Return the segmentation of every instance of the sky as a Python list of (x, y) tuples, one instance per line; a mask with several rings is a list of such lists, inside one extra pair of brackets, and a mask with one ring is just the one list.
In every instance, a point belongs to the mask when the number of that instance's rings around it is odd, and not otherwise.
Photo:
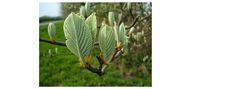
[(39, 7), (40, 5), (39, 10), (39, 14), (40, 18), (42, 16), (49, 16), (53, 17), (60, 16), (61, 15), (61, 11), (60, 8), (61, 4), (59, 3), (40, 3)]

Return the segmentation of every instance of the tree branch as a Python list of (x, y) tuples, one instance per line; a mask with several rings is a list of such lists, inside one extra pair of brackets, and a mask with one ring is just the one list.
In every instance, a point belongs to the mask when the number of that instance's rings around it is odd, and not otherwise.
[(124, 6), (124, 3), (121, 3), (120, 1), (120, 8), (122, 12), (125, 12), (124, 8), (123, 10)]
[(132, 12), (132, 8), (130, 8), (129, 12), (133, 20), (135, 18)]
[(98, 69), (93, 67), (88, 63), (86, 63), (86, 67), (85, 68), (94, 73), (99, 74), (97, 75), (101, 76), (105, 73), (103, 72), (102, 72)]
[(56, 45), (62, 46), (66, 46), (67, 45), (63, 42), (52, 41), (47, 39), (39, 38), (40, 43), (41, 42), (44, 42)]
[[(97, 56), (99, 64), (99, 68), (95, 68), (93, 67), (88, 63), (87, 62), (85, 68), (94, 73), (99, 74), (97, 75), (102, 76), (104, 73), (105, 75), (105, 69), (106, 69), (108, 65), (105, 65), (103, 66), (104, 63), (101, 61), (99, 60), (101, 60), (99, 56), (98, 58)], [(111, 59), (109, 63), (113, 62), (114, 60), (115, 59), (123, 53), (120, 51), (116, 51)]]
[(139, 25), (141, 22), (150, 17), (151, 17), (151, 14), (148, 15), (144, 17), (138, 21), (139, 17), (136, 17), (133, 23), (128, 27), (126, 27), (126, 29), (130, 29), (131, 27)]
[[(116, 51), (109, 62), (109, 63), (113, 62), (116, 58), (122, 54), (122, 53), (121, 49), (120, 51)], [(104, 73), (106, 68), (107, 68), (108, 65), (104, 65), (101, 69), (101, 72)]]
[(137, 22), (139, 18), (139, 17), (140, 16), (136, 17), (132, 24), (128, 27), (125, 29), (129, 29), (134, 26)]
[[(67, 45), (63, 42), (56, 41), (52, 41), (47, 39), (41, 38), (39, 38), (39, 41), (42, 42), (48, 43), (61, 46), (65, 46)], [(94, 46), (98, 46), (99, 44), (100, 43), (96, 42), (95, 41)]]

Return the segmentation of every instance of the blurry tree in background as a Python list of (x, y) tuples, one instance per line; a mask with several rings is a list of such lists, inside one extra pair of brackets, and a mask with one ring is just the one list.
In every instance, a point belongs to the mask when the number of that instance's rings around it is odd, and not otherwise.
[(78, 13), (81, 6), (85, 4), (86, 3), (61, 3), (61, 5), (62, 17), (65, 18), (72, 12)]
[[(132, 4), (126, 3), (91, 3), (92, 12), (96, 12), (97, 18), (97, 22), (98, 26), (100, 26), (102, 21), (104, 20), (107, 22), (108, 19), (104, 19), (104, 18), (108, 17), (108, 12), (114, 12), (115, 18), (116, 19), (117, 19), (121, 18), (122, 22), (126, 23), (127, 26), (132, 26), (136, 29), (132, 32), (130, 39), (128, 40), (130, 41), (128, 49), (129, 54), (121, 58), (125, 60), (117, 60), (116, 64), (118, 69), (122, 71), (122, 76), (125, 77), (134, 75), (134, 72), (141, 72), (136, 74), (145, 75), (147, 75), (151, 77), (152, 64), (151, 59), (152, 59), (151, 55), (152, 51), (152, 19), (152, 9), (151, 11), (152, 4), (148, 2), (139, 2), (137, 3), (130, 3)], [(72, 12), (78, 13), (80, 11), (80, 7), (86, 3), (61, 3), (62, 5), (61, 10), (62, 8), (62, 17), (65, 18)], [(128, 28), (127, 30), (131, 30), (130, 29), (131, 28), (125, 27)], [(137, 69), (138, 70), (133, 70), (133, 69)], [(120, 22), (117, 23), (120, 24)]]

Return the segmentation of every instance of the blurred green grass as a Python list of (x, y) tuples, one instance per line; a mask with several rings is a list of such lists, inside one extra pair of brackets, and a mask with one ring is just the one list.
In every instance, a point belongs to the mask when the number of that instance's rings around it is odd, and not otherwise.
[[(107, 68), (106, 73), (106, 74), (100, 77), (100, 76), (80, 67), (79, 62), (76, 56), (71, 53), (66, 47), (54, 45), (42, 42), (40, 42), (39, 48), (40, 52), (39, 65), (39, 86), (151, 86), (152, 79), (151, 74), (151, 70), (148, 72), (142, 72), (142, 68), (144, 71), (145, 64), (140, 61), (136, 61), (141, 60), (144, 56), (137, 57), (137, 58), (138, 59), (134, 61), (130, 60), (135, 58), (121, 57), (120, 57)], [(56, 28), (56, 41), (60, 41), (65, 42), (65, 39), (63, 31), (63, 22), (60, 22), (55, 24)], [(44, 26), (40, 26), (40, 32), (39, 34), (40, 38), (49, 38), (47, 31), (47, 25), (42, 25)], [(97, 60), (93, 58), (94, 64), (97, 64)], [(98, 54), (99, 50), (95, 50), (94, 54)], [(52, 56), (48, 54), (50, 49), (52, 53)], [(54, 53), (56, 48), (58, 49), (58, 53)], [(138, 64), (133, 64), (136, 63)]]

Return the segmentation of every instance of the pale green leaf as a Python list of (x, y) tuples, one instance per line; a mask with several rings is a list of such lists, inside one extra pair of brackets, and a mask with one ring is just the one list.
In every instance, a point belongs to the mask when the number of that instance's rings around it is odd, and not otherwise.
[(82, 60), (86, 55), (87, 57), (90, 53), (91, 48), (92, 50), (92, 37), (91, 32), (88, 28), (83, 19), (79, 16), (73, 13), (72, 13), (65, 19), (63, 28), (64, 30), (65, 36), (67, 40), (66, 41), (66, 45), (69, 50), (73, 53), (82, 61), (84, 60)]
[(83, 6), (81, 6), (80, 9), (80, 15), (84, 16), (85, 18), (86, 14), (85, 7)]
[(86, 15), (89, 15), (91, 11), (90, 3), (87, 2), (85, 5), (85, 7)]
[(113, 26), (115, 21), (115, 17), (113, 12), (109, 12), (108, 15), (109, 24), (112, 26)]
[(118, 43), (118, 27), (115, 21), (114, 23), (114, 27), (113, 27), (115, 35), (115, 39)]
[(128, 45), (129, 41), (127, 37), (125, 35), (125, 39), (123, 45), (123, 54), (121, 54), (125, 56), (128, 52)]
[(49, 23), (48, 28), (48, 34), (50, 38), (50, 40), (54, 41), (55, 40), (55, 36), (56, 30), (55, 25), (53, 23)]
[[(96, 37), (97, 29), (97, 21), (95, 13), (93, 13), (85, 20), (87, 21), (85, 21), (88, 26), (88, 27), (92, 34), (92, 40), (95, 41)], [(93, 43), (94, 43), (95, 42), (93, 42)]]
[(99, 36), (99, 44), (100, 48), (103, 53), (105, 61), (106, 60), (110, 60), (114, 53), (115, 49), (115, 37), (114, 32), (110, 26), (104, 25), (100, 31)]
[(118, 23), (120, 23), (122, 19), (122, 14), (121, 12), (118, 16)]
[(121, 44), (123, 47), (123, 53), (124, 51), (123, 55), (126, 55), (128, 51), (128, 39), (126, 35), (126, 32), (124, 24), (122, 23), (119, 27), (119, 31), (118, 35), (119, 39), (119, 42), (121, 42)]
[(125, 35), (126, 33), (125, 28), (123, 23), (119, 26), (118, 37), (119, 43), (120, 41), (122, 45), (123, 44), (125, 40)]

